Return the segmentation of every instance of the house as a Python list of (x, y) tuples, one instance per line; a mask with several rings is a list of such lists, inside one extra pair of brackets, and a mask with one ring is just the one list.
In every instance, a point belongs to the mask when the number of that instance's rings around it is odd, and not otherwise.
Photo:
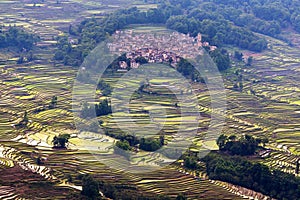
[(78, 45), (78, 39), (70, 38), (69, 36), (68, 41), (68, 43), (72, 45)]
[[(171, 61), (172, 66), (174, 66), (180, 61), (180, 57), (193, 58), (198, 55), (202, 53), (200, 47), (205, 46), (209, 47), (211, 51), (215, 50), (218, 47), (214, 46), (210, 46), (208, 42), (202, 42), (202, 35), (199, 33), (196, 38), (190, 37), (190, 35), (181, 34), (181, 33), (174, 32), (170, 35), (161, 34), (162, 35), (150, 33), (146, 34), (147, 33), (134, 33), (133, 30), (127, 30), (125, 31), (116, 31), (116, 36), (118, 37), (114, 36), (115, 40), (112, 44), (108, 44), (109, 49), (113, 52), (118, 54), (122, 52), (126, 53), (128, 59), (134, 60), (139, 57), (143, 57), (147, 59), (149, 63), (162, 62), (168, 63)], [(140, 66), (140, 64), (133, 61), (129, 64), (131, 68), (136, 68)], [(121, 69), (126, 69), (128, 66), (126, 62), (120, 62), (119, 64)]]
[(131, 68), (135, 68), (134, 69), (139, 67), (140, 65), (140, 63), (138, 63), (133, 59), (132, 58), (130, 65)]
[(124, 69), (128, 68), (128, 66), (126, 62), (124, 61), (120, 61), (119, 64), (120, 68)]

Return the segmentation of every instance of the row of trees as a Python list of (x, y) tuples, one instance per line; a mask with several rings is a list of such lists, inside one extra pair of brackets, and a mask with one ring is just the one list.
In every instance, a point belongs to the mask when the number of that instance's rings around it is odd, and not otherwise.
[[(188, 79), (190, 79), (193, 81), (200, 82), (204, 83), (206, 81), (204, 79), (201, 75), (189, 61), (183, 58), (182, 57), (176, 67), (176, 70)], [(217, 49), (213, 51), (208, 52), (213, 60), (221, 72), (231, 67), (230, 57), (229, 56), (228, 52), (224, 49)], [(128, 66), (130, 66), (131, 59), (127, 59), (126, 54), (123, 54), (114, 61), (108, 66), (108, 69), (113, 73), (120, 69), (119, 62), (119, 61), (123, 61), (128, 63)], [(98, 82), (97, 87), (97, 89), (100, 90), (103, 96), (107, 96), (111, 95), (113, 88), (107, 83), (102, 79)], [(82, 82), (89, 83), (90, 83), (91, 79), (91, 75), (86, 71), (81, 71), (78, 76), (77, 79)], [(144, 64), (148, 62), (146, 58), (142, 57), (139, 57), (134, 60), (138, 63), (143, 64)], [(141, 92), (146, 92), (142, 90), (144, 89), (149, 85), (143, 83), (139, 89), (138, 91)], [(243, 56), (242, 54), (239, 56)]]
[(229, 157), (222, 155), (211, 153), (202, 160), (206, 163), (207, 173), (211, 180), (212, 179), (219, 180), (242, 186), (264, 194), (276, 199), (300, 199), (300, 179), (291, 174), (285, 173), (278, 170), (272, 170), (265, 165), (258, 163), (248, 161), (240, 157)]

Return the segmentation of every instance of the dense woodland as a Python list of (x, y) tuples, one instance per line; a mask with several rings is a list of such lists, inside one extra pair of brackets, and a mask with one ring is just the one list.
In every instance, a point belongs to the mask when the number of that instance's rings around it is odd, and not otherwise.
[[(202, 20), (206, 19), (213, 20), (224, 19), (232, 22), (236, 25), (241, 27), (245, 27), (250, 30), (256, 32), (262, 33), (268, 35), (273, 36), (281, 32), (281, 30), (290, 26), (299, 32), (300, 30), (300, 2), (293, 0), (229, 0), (225, 1), (221, 0), (170, 0), (173, 5), (179, 5), (182, 7), (190, 8), (193, 7), (194, 9), (190, 10), (189, 13), (190, 16)], [(199, 15), (195, 17), (192, 13), (198, 13)]]
[(269, 35), (275, 35), (281, 32), (282, 28), (287, 28), (285, 27), (292, 26), (296, 31), (300, 32), (300, 2), (295, 0), (232, 0), (228, 1), (216, 0), (203, 0), (214, 9), (218, 3), (218, 9), (215, 9), (215, 11), (220, 13), (227, 19), (231, 20), (236, 24), (240, 26), (249, 26), (254, 31), (263, 33)]

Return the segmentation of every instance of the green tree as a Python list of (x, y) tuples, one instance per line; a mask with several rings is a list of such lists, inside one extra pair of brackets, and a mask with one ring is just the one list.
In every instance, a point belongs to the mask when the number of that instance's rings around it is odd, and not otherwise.
[(253, 62), (253, 57), (251, 56), (249, 56), (247, 60), (247, 66), (251, 66)]
[(37, 165), (39, 165), (43, 164), (42, 159), (39, 155), (36, 160)]
[(157, 139), (153, 138), (141, 138), (140, 140), (140, 144), (139, 148), (146, 151), (155, 151), (159, 149), (160, 147), (161, 149), (161, 144)]
[(99, 183), (95, 180), (94, 179), (91, 175), (85, 175), (82, 180), (82, 190), (81, 194), (87, 196), (88, 198), (93, 200), (100, 199)]
[(186, 156), (184, 159), (184, 166), (189, 169), (197, 169), (197, 161), (196, 157), (192, 156)]
[(93, 107), (86, 102), (85, 101), (82, 105), (82, 107), (80, 113), (80, 117), (85, 118), (89, 118), (93, 117)]
[(187, 200), (187, 197), (183, 194), (179, 194), (176, 198), (176, 200)]
[(67, 143), (68, 144), (70, 137), (70, 135), (68, 134), (61, 134), (63, 135), (55, 136), (54, 137), (52, 141), (52, 142), (54, 146), (52, 147), (57, 148), (66, 148)]
[(97, 89), (101, 90), (102, 94), (105, 96), (107, 96), (111, 94), (112, 90), (111, 86), (104, 81), (105, 80), (100, 80), (97, 86)]
[(25, 124), (27, 124), (29, 120), (28, 117), (28, 112), (26, 111), (25, 110), (22, 122)]
[(159, 140), (160, 138), (160, 146), (163, 146), (165, 143), (165, 136), (164, 135), (160, 135)]
[(243, 92), (243, 83), (244, 82), (240, 81), (238, 86), (241, 92), (242, 90)]
[(147, 59), (143, 57), (137, 57), (135, 60), (137, 63), (144, 64), (148, 63)]
[(261, 139), (261, 143), (263, 144), (264, 147), (268, 142), (269, 144), (269, 139), (266, 137), (265, 137)]
[(17, 59), (17, 64), (21, 64), (24, 63), (24, 59), (25, 60), (23, 56), (20, 56), (18, 60)]
[(49, 105), (49, 108), (52, 109), (56, 107), (58, 98), (56, 97), (58, 96), (53, 96)]
[(243, 59), (243, 54), (241, 52), (235, 51), (234, 54), (235, 59), (239, 60), (237, 61), (242, 61)]
[(227, 52), (219, 49), (216, 50), (211, 52), (210, 51), (210, 55), (216, 64), (219, 70), (222, 71), (223, 71), (231, 67), (231, 65), (229, 55)]
[(129, 150), (131, 150), (131, 147), (128, 141), (126, 140), (122, 141), (117, 141), (116, 144), (117, 147), (126, 151)]
[(222, 134), (222, 136), (221, 134), (217, 140), (217, 145), (218, 145), (220, 150), (224, 149), (226, 143), (228, 138), (226, 135)]
[(101, 101), (100, 102), (99, 104), (95, 106), (96, 114), (98, 116), (107, 115), (112, 113), (111, 106), (109, 103), (108, 99), (105, 99)]

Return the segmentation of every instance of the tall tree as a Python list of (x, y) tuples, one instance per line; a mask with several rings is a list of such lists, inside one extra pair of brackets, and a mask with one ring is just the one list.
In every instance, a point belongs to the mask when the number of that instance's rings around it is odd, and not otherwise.
[(81, 194), (84, 195), (93, 200), (100, 199), (99, 183), (95, 180), (94, 179), (91, 175), (85, 175), (82, 180), (82, 190)]

